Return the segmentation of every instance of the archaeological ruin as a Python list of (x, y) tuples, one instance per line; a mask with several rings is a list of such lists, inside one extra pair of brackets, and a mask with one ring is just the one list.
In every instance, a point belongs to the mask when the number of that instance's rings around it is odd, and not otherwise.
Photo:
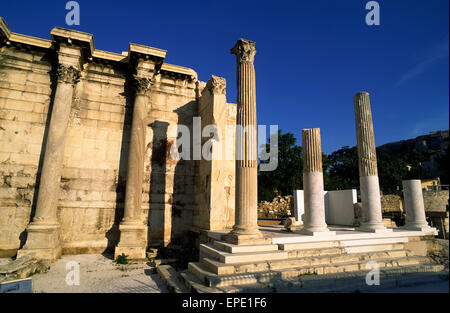
[[(165, 62), (166, 50), (130, 43), (126, 52), (116, 53), (99, 50), (94, 46), (94, 35), (58, 27), (52, 28), (50, 41), (12, 32), (4, 20), (0, 21), (0, 257), (25, 257), (31, 254), (36, 258), (53, 262), (63, 254), (88, 254), (113, 252), (115, 258), (123, 253), (131, 259), (145, 259), (150, 248), (195, 244), (199, 252), (199, 261), (190, 263), (180, 278), (191, 290), (239, 292), (247, 285), (267, 284), (275, 279), (290, 280), (308, 274), (326, 275), (332, 273), (365, 271), (367, 261), (376, 260), (389, 276), (393, 269), (413, 272), (443, 270), (427, 258), (427, 240), (437, 233), (426, 223), (422, 193), (417, 181), (405, 181), (407, 225), (396, 230), (383, 225), (372, 117), (368, 92), (359, 92), (354, 97), (354, 102), (363, 221), (359, 228), (326, 225), (325, 214), (320, 128), (303, 129), (305, 223), (288, 231), (281, 227), (258, 226), (257, 179), (257, 120), (254, 58), (256, 53), (255, 42), (239, 38), (230, 52), (236, 59), (237, 87), (237, 105), (226, 101), (226, 79), (214, 75), (206, 82), (199, 81), (195, 70)], [(199, 127), (198, 120), (201, 126), (214, 125), (224, 134), (227, 126), (237, 129), (231, 135), (215, 137), (213, 132), (205, 132)], [(202, 155), (218, 151), (233, 157), (205, 159)], [(180, 135), (189, 140), (189, 146), (179, 145)]]
[[(163, 62), (167, 51), (131, 43), (126, 53), (118, 54), (95, 49), (93, 35), (56, 27), (51, 32), (51, 40), (40, 39), (11, 32), (2, 18), (1, 23), (1, 114), (0, 118), (1, 130), (0, 253), (2, 257), (26, 254), (33, 250), (45, 258), (55, 259), (62, 253), (102, 253), (108, 248), (135, 258), (144, 258), (147, 246), (166, 246), (172, 242), (183, 243), (190, 228), (213, 230), (234, 226), (234, 162), (225, 160), (175, 160), (170, 157), (169, 150), (176, 140), (178, 124), (193, 129), (193, 117), (201, 117), (203, 125), (214, 124), (222, 127), (236, 124), (236, 104), (226, 103), (224, 78), (214, 76), (206, 83), (198, 81), (196, 71)], [(232, 156), (234, 146), (216, 142), (229, 150)]]

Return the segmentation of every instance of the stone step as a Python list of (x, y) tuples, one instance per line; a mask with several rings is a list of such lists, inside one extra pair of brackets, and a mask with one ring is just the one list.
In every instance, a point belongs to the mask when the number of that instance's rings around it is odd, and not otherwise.
[(204, 282), (200, 281), (196, 276), (192, 274), (187, 270), (181, 272), (180, 275), (181, 280), (185, 285), (188, 291), (192, 293), (218, 293), (222, 292), (221, 290), (214, 288), (212, 288), (205, 286)]
[(419, 237), (427, 235), (427, 233), (422, 231), (411, 231), (395, 229), (391, 232), (381, 233), (368, 233), (356, 231), (352, 231), (345, 234), (338, 232), (337, 235), (323, 236), (316, 236), (318, 237), (303, 235), (293, 235), (277, 237), (272, 238), (272, 243), (275, 244), (302, 243), (325, 242), (326, 241), (341, 241), (350, 240), (371, 239), (390, 238), (409, 237)]
[(407, 251), (403, 250), (393, 250), (389, 251), (383, 251), (370, 253), (350, 254), (342, 254), (338, 251), (334, 254), (329, 254), (311, 257), (303, 257), (292, 259), (277, 260), (257, 262), (253, 262), (236, 264), (226, 264), (207, 258), (202, 259), (200, 263), (204, 268), (217, 275), (228, 275), (240, 273), (260, 272), (270, 270), (278, 270), (298, 267), (311, 266), (321, 266), (329, 264), (342, 263), (347, 263), (383, 259), (391, 259), (404, 258), (408, 256)]
[(232, 253), (239, 253), (256, 252), (260, 252), (277, 251), (278, 249), (278, 245), (272, 244), (247, 245), (237, 245), (224, 242), (220, 241), (215, 241), (213, 244), (217, 249), (222, 250), (225, 252)]
[(386, 238), (364, 239), (341, 240), (327, 241), (310, 242), (290, 243), (282, 243), (278, 244), (280, 249), (285, 251), (300, 250), (318, 249), (322, 248), (345, 247), (371, 245), (392, 244), (409, 242), (407, 237), (394, 237), (392, 238)]
[(340, 245), (344, 247), (360, 246), (365, 245), (374, 245), (389, 244), (404, 243), (408, 242), (408, 238), (406, 237), (396, 237), (394, 238), (383, 238), (367, 239), (345, 240), (340, 241)]
[(324, 241), (322, 242), (317, 242), (295, 243), (284, 243), (278, 244), (280, 250), (288, 251), (297, 250), (305, 250), (316, 249), (331, 248), (335, 248), (340, 246), (340, 242), (338, 241)]
[(316, 249), (312, 249), (288, 250), (289, 258), (315, 257), (324, 255), (341, 254), (347, 255), (354, 253), (366, 253), (382, 251), (403, 250), (404, 248), (403, 244), (387, 244), (383, 245), (361, 246), (343, 247), (321, 248)]
[(433, 264), (429, 265), (424, 265), (406, 266), (391, 268), (384, 268), (380, 270), (380, 285), (367, 285), (366, 280), (367, 271), (359, 271), (347, 273), (327, 274), (318, 276), (314, 275), (307, 275), (299, 277), (295, 280), (279, 281), (272, 283), (259, 283), (247, 285), (229, 286), (218, 288), (210, 288), (229, 293), (259, 293), (276, 292), (315, 293), (329, 293), (346, 292), (350, 293), (359, 292), (375, 292), (382, 289), (409, 286), (434, 283), (440, 283), (443, 281), (448, 281), (448, 270), (444, 270), (444, 266), (440, 265)]
[(394, 250), (403, 249), (405, 245), (401, 244), (380, 244), (376, 245), (358, 246), (344, 247), (345, 252), (350, 254), (353, 253), (357, 253), (374, 252), (379, 251)]
[(180, 282), (179, 278), (180, 278), (176, 270), (169, 265), (161, 265), (156, 268), (157, 272), (167, 287), (168, 291), (171, 293), (184, 293), (188, 292), (188, 291), (184, 285)]
[[(189, 263), (189, 271), (197, 277), (201, 281), (210, 287), (219, 287), (245, 285), (260, 283), (267, 283), (276, 280), (280, 280), (295, 279), (304, 275), (320, 275), (334, 273), (361, 271), (369, 270), (366, 268), (367, 260), (363, 261), (346, 263), (328, 264), (313, 266), (307, 266), (276, 270), (268, 270), (259, 272), (227, 275), (220, 276), (215, 274), (207, 269), (198, 262), (193, 263)], [(419, 257), (407, 257), (394, 260), (390, 258), (376, 260), (380, 269), (392, 267), (420, 265), (429, 263), (429, 259), (425, 257)]]
[(226, 264), (231, 263), (243, 263), (252, 261), (257, 262), (267, 260), (273, 260), (288, 259), (288, 252), (282, 251), (255, 252), (235, 253), (230, 253), (219, 250), (209, 244), (200, 244), (200, 260), (206, 257)]

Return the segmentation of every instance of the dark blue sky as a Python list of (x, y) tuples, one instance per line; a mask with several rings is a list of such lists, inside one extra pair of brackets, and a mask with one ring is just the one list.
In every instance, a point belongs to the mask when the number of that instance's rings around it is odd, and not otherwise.
[(50, 30), (57, 25), (94, 34), (95, 48), (119, 53), (127, 50), (129, 41), (168, 50), (166, 62), (193, 68), (198, 74), (200, 80), (207, 81), (212, 74), (227, 78), (227, 102), (236, 102), (236, 72), (235, 57), (228, 52), (239, 37), (256, 41), (257, 54), (255, 60), (257, 95), (258, 124), (278, 124), (282, 132), (292, 132), (301, 144), (301, 128), (321, 127), (323, 152), (329, 153), (346, 145), (356, 145), (353, 105), (353, 95), (360, 91), (368, 91), (371, 95), (376, 145), (409, 138), (436, 130), (449, 128), (449, 0), (399, 0), (379, 1), (381, 26), (366, 26), (365, 21), (367, 1), (358, 0), (270, 1), (130, 1), (94, 1), (80, 0), (81, 14), (81, 26), (66, 26), (65, 21), (65, 1), (0, 1), (0, 14), (6, 21), (12, 31), (42, 38), (50, 38)]

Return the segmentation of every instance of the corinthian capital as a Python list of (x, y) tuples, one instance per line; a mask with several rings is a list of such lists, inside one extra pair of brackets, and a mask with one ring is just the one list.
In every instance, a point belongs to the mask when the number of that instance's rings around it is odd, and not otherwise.
[(211, 93), (212, 94), (221, 94), (225, 95), (226, 93), (226, 82), (225, 78), (220, 77), (213, 75), (212, 75), (210, 79), (208, 81), (206, 85), (206, 87)]
[(256, 51), (255, 46), (255, 42), (253, 41), (248, 40), (244, 39), (239, 39), (235, 45), (230, 51), (231, 54), (235, 54), (237, 57), (237, 61), (240, 62), (247, 62), (252, 63), (254, 62), (254, 58)]
[(57, 78), (58, 82), (62, 82), (75, 85), (79, 80), (80, 76), (80, 71), (72, 66), (68, 66), (66, 65), (60, 64), (57, 70)]
[(136, 92), (136, 94), (146, 94), (150, 88), (151, 82), (151, 81), (149, 78), (145, 77), (141, 77), (134, 75), (134, 85)]

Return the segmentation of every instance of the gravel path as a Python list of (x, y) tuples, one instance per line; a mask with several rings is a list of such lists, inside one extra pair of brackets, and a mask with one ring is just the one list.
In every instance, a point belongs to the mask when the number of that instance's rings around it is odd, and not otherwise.
[[(154, 269), (145, 262), (138, 262), (125, 265), (117, 265), (112, 260), (100, 255), (64, 255), (51, 266), (50, 270), (45, 273), (36, 274), (32, 276), (33, 284), (33, 292), (40, 293), (148, 293), (168, 293), (167, 288), (160, 279), (158, 274), (154, 273)], [(66, 281), (66, 276), (70, 282), (75, 282), (73, 273), (74, 268), (71, 261), (79, 264), (79, 285), (74, 284), (70, 286)], [(69, 265), (68, 269), (65, 268)]]

